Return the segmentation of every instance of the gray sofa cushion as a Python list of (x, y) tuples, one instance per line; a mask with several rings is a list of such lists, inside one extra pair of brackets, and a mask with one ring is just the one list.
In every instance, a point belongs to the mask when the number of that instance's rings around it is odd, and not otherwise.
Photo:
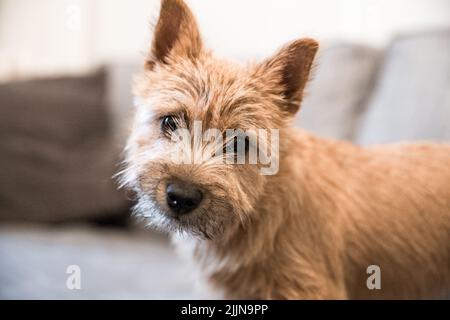
[(105, 75), (103, 71), (86, 77), (70, 77), (9, 83), (0, 85), (0, 220), (61, 221), (72, 218), (91, 217), (123, 209), (125, 204), (122, 194), (118, 192), (111, 177), (116, 169), (118, 158), (117, 150), (113, 146), (110, 129), (109, 112), (105, 100)]
[(317, 66), (313, 73), (313, 78), (307, 88), (305, 97), (300, 111), (294, 124), (322, 136), (351, 140), (354, 135), (361, 114), (373, 81), (378, 62), (379, 53), (374, 49), (362, 46), (342, 43), (328, 46), (320, 50), (317, 60)]
[(393, 42), (387, 53), (384, 66), (370, 102), (368, 111), (360, 127), (357, 142), (364, 145), (379, 143), (385, 143), (406, 140), (430, 139), (435, 140), (450, 140), (450, 30), (441, 32), (424, 33), (419, 35), (402, 37)]
[(124, 62), (118, 64), (111, 64), (107, 66), (107, 99), (111, 112), (112, 128), (115, 137), (117, 148), (123, 150), (124, 147), (132, 126), (134, 105), (132, 91), (132, 85), (135, 75), (142, 71), (143, 65), (138, 63)]

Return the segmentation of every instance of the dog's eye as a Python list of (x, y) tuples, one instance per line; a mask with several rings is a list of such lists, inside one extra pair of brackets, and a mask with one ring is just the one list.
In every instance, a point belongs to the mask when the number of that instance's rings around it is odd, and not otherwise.
[(248, 154), (250, 147), (250, 142), (248, 137), (246, 137), (245, 140), (245, 153)]
[(165, 116), (162, 118), (161, 127), (162, 131), (164, 132), (168, 132), (175, 131), (177, 128), (177, 122), (174, 116)]
[[(232, 140), (223, 147), (223, 153), (238, 153), (244, 151), (245, 154), (248, 154), (250, 147), (250, 142), (248, 137), (245, 137), (245, 140), (240, 137), (235, 136)], [(244, 144), (244, 148), (243, 149), (241, 144), (241, 146), (238, 145), (243, 143)]]
[(243, 142), (241, 137), (235, 137), (234, 140), (234, 148), (235, 152), (237, 152), (241, 149), (238, 148), (238, 143), (244, 143), (244, 150), (245, 154), (248, 154), (250, 146), (249, 138), (247, 137), (246, 136)]

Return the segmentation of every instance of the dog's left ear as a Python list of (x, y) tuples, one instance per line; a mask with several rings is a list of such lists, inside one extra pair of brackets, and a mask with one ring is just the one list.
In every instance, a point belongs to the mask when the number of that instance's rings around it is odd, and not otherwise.
[(287, 103), (284, 107), (285, 111), (292, 115), (296, 113), (300, 107), (305, 86), (308, 80), (311, 69), (318, 47), (318, 43), (312, 39), (300, 39), (286, 45), (273, 56), (260, 64), (257, 68), (257, 73), (276, 94), (281, 94)]

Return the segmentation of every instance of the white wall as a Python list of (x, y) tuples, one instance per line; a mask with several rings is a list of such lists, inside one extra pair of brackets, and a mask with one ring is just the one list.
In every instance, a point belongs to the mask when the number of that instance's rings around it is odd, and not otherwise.
[[(376, 46), (384, 46), (396, 33), (445, 27), (450, 28), (450, 0), (187, 0), (197, 17), (207, 44), (221, 54), (237, 58), (261, 57), (270, 53), (286, 41), (305, 36), (326, 40), (344, 40), (365, 43)], [(63, 72), (79, 72), (106, 61), (141, 59), (150, 40), (150, 22), (157, 19), (160, 0), (0, 0), (0, 77), (35, 75)]]
[[(75, 71), (89, 68), (91, 64), (91, 51), (93, 47), (89, 31), (93, 17), (89, 8), (89, 0), (70, 1), (66, 0), (41, 0), (37, 1), (27, 0), (0, 0), (0, 75), (20, 76), (24, 74), (38, 74), (42, 72), (53, 72), (61, 70)], [(78, 15), (80, 19), (73, 19), (74, 12)]]

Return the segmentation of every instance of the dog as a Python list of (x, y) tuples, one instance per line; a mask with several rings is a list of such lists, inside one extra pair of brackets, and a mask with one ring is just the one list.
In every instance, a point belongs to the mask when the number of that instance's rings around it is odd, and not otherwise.
[[(218, 58), (204, 46), (195, 18), (183, 0), (162, 0), (159, 19), (155, 27), (151, 49), (145, 60), (144, 71), (135, 79), (136, 113), (126, 148), (125, 168), (121, 174), (121, 183), (136, 193), (137, 203), (134, 211), (146, 220), (150, 225), (171, 233), (179, 246), (187, 248), (211, 286), (220, 290), (225, 298), (246, 299), (401, 299), (442, 298), (449, 294), (450, 274), (450, 145), (434, 143), (402, 144), (363, 148), (349, 143), (316, 137), (302, 130), (290, 127), (290, 122), (299, 109), (318, 46), (314, 39), (302, 39), (291, 42), (262, 62), (245, 65)], [(178, 129), (192, 133), (195, 121), (202, 125), (202, 130), (213, 128), (223, 133), (228, 129), (251, 129), (278, 130), (279, 142), (276, 158), (280, 164), (275, 174), (261, 174), (261, 164), (229, 164), (207, 158), (193, 163), (177, 163), (171, 156), (177, 144), (169, 135)], [(380, 273), (375, 288), (369, 286), (372, 269)], [(226, 137), (222, 144), (227, 145), (230, 139)], [(196, 148), (205, 149), (201, 141)]]

